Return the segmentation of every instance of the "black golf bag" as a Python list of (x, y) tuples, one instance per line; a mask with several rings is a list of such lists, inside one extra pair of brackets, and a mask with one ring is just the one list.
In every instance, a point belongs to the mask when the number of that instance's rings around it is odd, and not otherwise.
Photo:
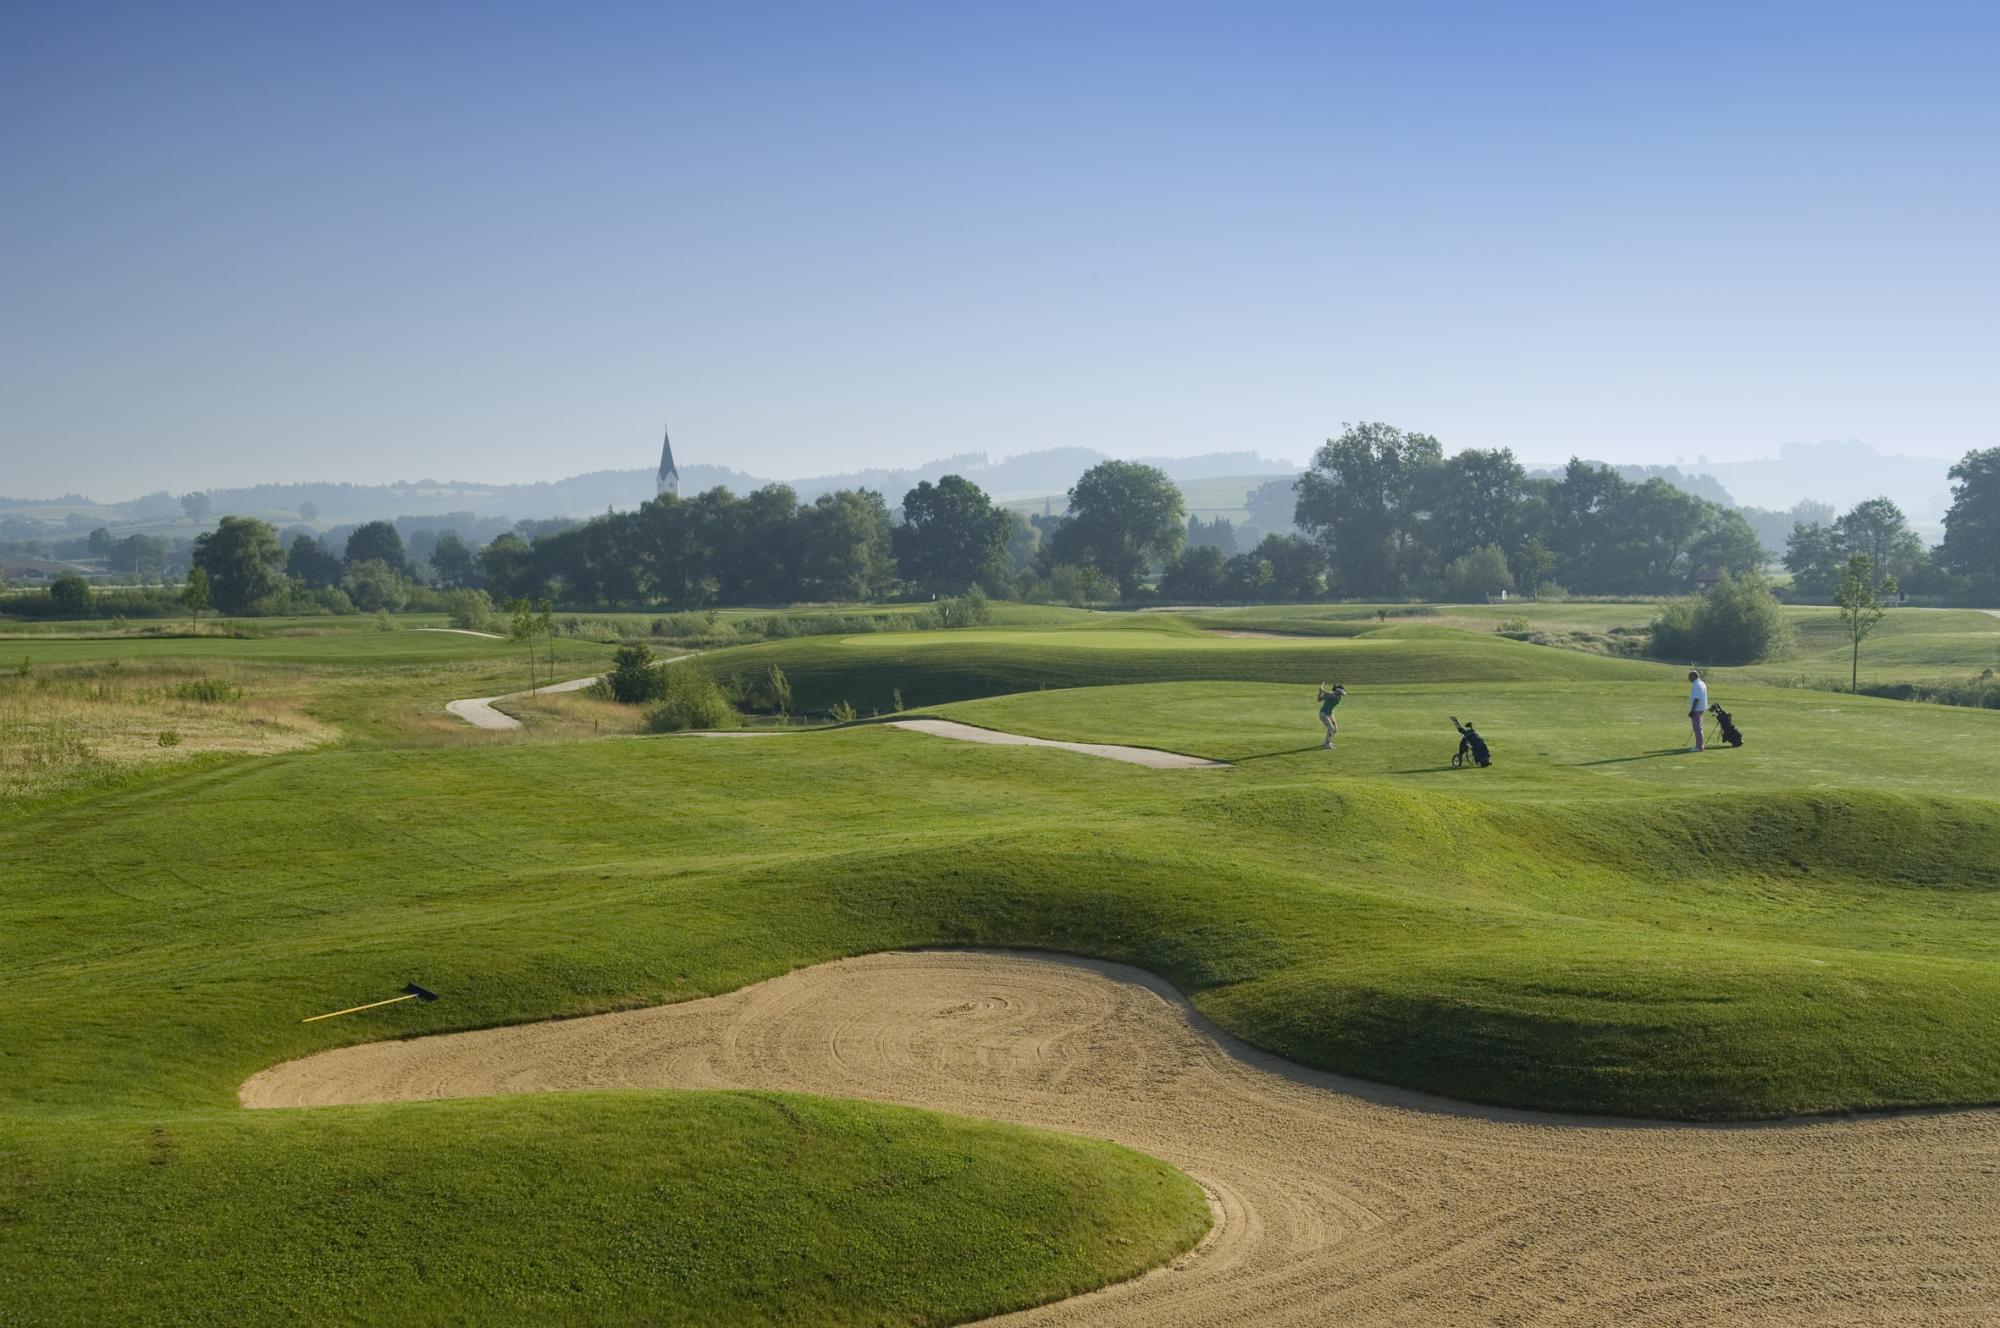
[(1460, 744), (1451, 762), (1453, 768), (1460, 768), (1469, 758), (1479, 769), (1491, 765), (1491, 756), (1487, 744), (1471, 723), (1461, 725), (1453, 716), (1453, 724), (1461, 736)]
[(1744, 741), (1743, 736), (1727, 711), (1718, 706), (1711, 705), (1708, 713), (1718, 725), (1722, 741), (1731, 747), (1741, 747)]

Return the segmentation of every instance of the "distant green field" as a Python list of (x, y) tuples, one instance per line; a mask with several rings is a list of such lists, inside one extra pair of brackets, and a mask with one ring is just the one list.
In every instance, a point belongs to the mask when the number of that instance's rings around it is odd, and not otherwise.
[[(119, 637), (66, 639), (42, 635), (27, 637), (0, 636), (0, 664), (15, 666), (24, 659), (32, 666), (52, 666), (117, 659), (130, 661), (177, 660), (326, 667), (441, 665), (525, 657), (526, 646), (446, 632), (413, 630), (373, 631), (325, 631), (309, 628), (244, 639), (221, 637)], [(608, 658), (611, 650), (599, 643), (558, 638), (554, 642), (558, 663), (581, 666)]]
[[(1245, 501), (1250, 492), (1272, 479), (1285, 477), (1263, 474), (1251, 476), (1217, 477), (1177, 482), (1187, 514), (1211, 521), (1219, 517), (1241, 526), (1247, 519)], [(1067, 492), (1060, 492), (1007, 499), (999, 504), (1005, 508), (1038, 515), (1045, 511), (1058, 516), (1067, 514), (1068, 505)]]
[[(1390, 614), (1389, 623), (1492, 631), (1507, 622), (1524, 621), (1531, 632), (1608, 631), (1645, 628), (1663, 609), (1660, 603), (1537, 602), (1519, 601), (1501, 605), (1298, 605), (1209, 609), (1180, 615), (1207, 627), (1350, 636), (1369, 630), (1379, 612)], [(1961, 680), (1988, 668), (2000, 669), (2000, 615), (1972, 609), (1903, 608), (1892, 609), (1862, 646), (1862, 682)], [(1803, 680), (1816, 684), (1847, 683), (1849, 644), (1836, 608), (1792, 605), (1785, 611), (1797, 634), (1797, 648), (1790, 655), (1741, 670), (1745, 675), (1775, 681)]]

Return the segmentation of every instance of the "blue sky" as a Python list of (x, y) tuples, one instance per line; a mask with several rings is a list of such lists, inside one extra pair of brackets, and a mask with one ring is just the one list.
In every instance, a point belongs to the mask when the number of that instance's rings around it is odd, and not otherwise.
[(1346, 419), (1385, 419), (1462, 446), (1511, 446), (1526, 459), (1721, 460), (1772, 454), (1783, 442), (1855, 435), (1887, 451), (1946, 456), (1996, 442), (2000, 94), (1991, 73), (2000, 8), (1974, 5), (1164, 4), (1121, 5), (14, 4), (0, 14), (0, 493), (175, 491), (265, 480), (530, 479), (643, 463), (668, 422), (681, 455), (776, 476), (1075, 444), (1132, 456), (1246, 448), (1302, 460)]

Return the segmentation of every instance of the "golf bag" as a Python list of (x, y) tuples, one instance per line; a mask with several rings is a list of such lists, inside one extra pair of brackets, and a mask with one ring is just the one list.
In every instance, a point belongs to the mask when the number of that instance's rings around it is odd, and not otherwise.
[(1478, 768), (1487, 768), (1491, 763), (1490, 752), (1483, 738), (1471, 724), (1460, 724), (1454, 715), (1451, 722), (1461, 736), (1460, 744), (1451, 762), (1452, 768), (1460, 768), (1469, 758)]
[(1731, 747), (1742, 747), (1744, 740), (1742, 734), (1727, 711), (1718, 706), (1711, 705), (1708, 712), (1710, 716), (1718, 725), (1722, 741)]

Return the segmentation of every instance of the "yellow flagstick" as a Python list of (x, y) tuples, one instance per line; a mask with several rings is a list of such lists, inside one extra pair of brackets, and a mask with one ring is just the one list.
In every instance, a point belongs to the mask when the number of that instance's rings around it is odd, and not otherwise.
[(301, 1022), (313, 1022), (417, 998), (413, 993), (393, 998), (305, 1018)]
[(425, 1001), (433, 1001), (437, 999), (436, 995), (412, 983), (405, 989), (405, 993), (396, 997), (323, 1014), (308, 1017), (301, 1020), (302, 1024), (353, 1013), (414, 999)]

